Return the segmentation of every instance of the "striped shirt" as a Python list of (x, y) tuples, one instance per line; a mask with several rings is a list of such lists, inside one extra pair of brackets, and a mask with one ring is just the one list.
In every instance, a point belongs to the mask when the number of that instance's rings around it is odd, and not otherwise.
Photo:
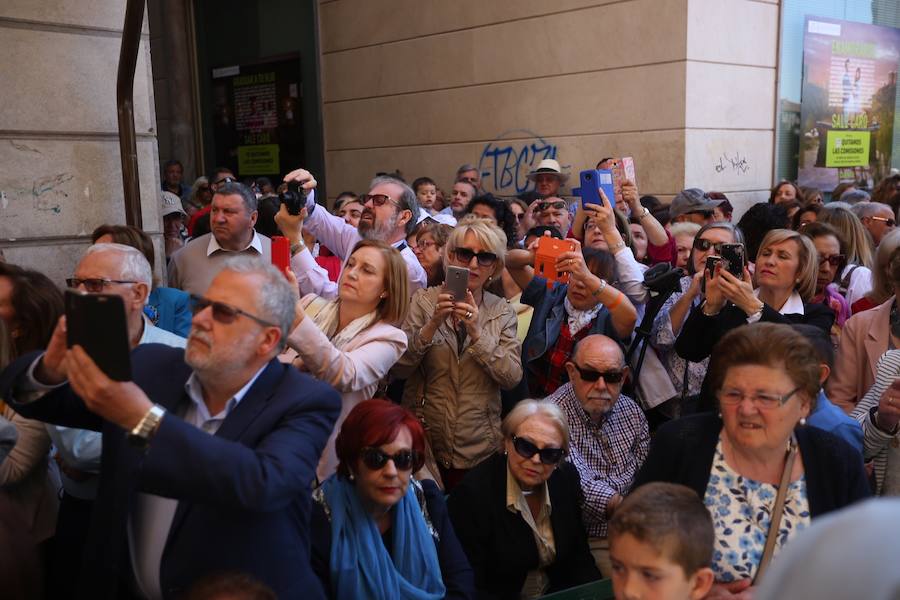
[(582, 502), (582, 518), (589, 537), (605, 537), (607, 529), (607, 504), (617, 494), (624, 496), (629, 490), (636, 474), (648, 454), (650, 438), (648, 424), (643, 412), (633, 400), (621, 394), (609, 411), (598, 424), (592, 421), (575, 395), (572, 383), (568, 382), (546, 399), (557, 404), (566, 415), (570, 436), (570, 448), (567, 458), (576, 468), (579, 473), (583, 495)]
[(863, 433), (864, 459), (873, 460), (877, 495), (900, 495), (900, 435), (891, 435), (881, 430), (873, 423), (871, 410), (878, 405), (883, 393), (893, 382), (895, 377), (900, 376), (900, 350), (889, 350), (880, 357), (876, 366), (876, 375), (874, 383), (865, 395), (857, 404), (851, 414), (862, 425)]

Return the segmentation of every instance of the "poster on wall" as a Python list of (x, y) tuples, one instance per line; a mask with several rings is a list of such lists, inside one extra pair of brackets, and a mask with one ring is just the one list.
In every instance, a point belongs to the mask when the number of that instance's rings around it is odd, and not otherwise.
[(870, 188), (890, 171), (894, 132), (897, 74), (900, 63), (900, 29), (826, 18), (807, 16), (804, 29), (803, 78), (801, 94), (801, 132), (798, 177), (798, 184), (829, 192), (842, 181), (862, 182)]
[(303, 153), (303, 135), (300, 116), (300, 59), (288, 59), (251, 65), (232, 66), (213, 70), (212, 96), (214, 107), (214, 132), (216, 164), (230, 167), (240, 179), (264, 176), (275, 177), (305, 163)]

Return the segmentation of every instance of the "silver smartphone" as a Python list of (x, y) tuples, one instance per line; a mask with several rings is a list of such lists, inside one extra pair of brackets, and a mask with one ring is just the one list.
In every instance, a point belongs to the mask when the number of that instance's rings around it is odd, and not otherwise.
[(455, 301), (465, 301), (469, 275), (469, 269), (455, 266), (447, 266), (446, 288), (448, 293), (452, 294)]

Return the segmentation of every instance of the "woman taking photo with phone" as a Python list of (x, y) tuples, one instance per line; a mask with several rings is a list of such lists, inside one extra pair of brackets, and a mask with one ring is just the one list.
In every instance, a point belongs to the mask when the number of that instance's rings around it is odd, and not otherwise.
[[(322, 456), (317, 472), (320, 481), (333, 474), (337, 466), (334, 441), (344, 419), (353, 407), (374, 395), (379, 383), (406, 348), (406, 335), (398, 328), (408, 309), (408, 280), (405, 261), (397, 250), (378, 240), (362, 240), (355, 246), (342, 270), (338, 285), (338, 298), (332, 302), (310, 293), (298, 302), (293, 329), (287, 339), (288, 350), (281, 357), (292, 362), (298, 368), (329, 384), (342, 393), (342, 409)], [(291, 271), (286, 269), (286, 275), (296, 283)]]
[(506, 238), (501, 230), (483, 219), (467, 215), (450, 234), (445, 249), (445, 265), (467, 270), (465, 296), (459, 298), (450, 292), (449, 283), (417, 291), (412, 299), (409, 314), (403, 326), (408, 340), (408, 348), (391, 373), (406, 381), (402, 403), (422, 419), (439, 473), (448, 492), (468, 470), (489, 456), (500, 441), (500, 390), (514, 388), (523, 377), (515, 311), (507, 301), (486, 291), (483, 287), (503, 272), (506, 253)]
[(310, 533), (312, 568), (321, 580), (328, 598), (338, 600), (395, 600), (400, 599), (437, 600), (441, 599), (462, 600), (474, 598), (472, 572), (451, 525), (443, 495), (432, 480), (417, 481), (411, 474), (422, 466), (425, 441), (422, 426), (410, 412), (386, 400), (365, 400), (350, 411), (343, 423), (335, 444), (339, 464), (336, 473), (314, 492)]

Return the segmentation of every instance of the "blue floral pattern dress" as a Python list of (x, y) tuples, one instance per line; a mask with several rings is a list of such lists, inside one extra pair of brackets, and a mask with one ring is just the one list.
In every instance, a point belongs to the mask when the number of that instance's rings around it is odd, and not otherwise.
[[(777, 491), (777, 486), (756, 481), (739, 475), (724, 460), (721, 438), (716, 447), (711, 473), (704, 498), (704, 502), (712, 517), (715, 533), (715, 542), (712, 565), (716, 581), (729, 582), (754, 577), (763, 553)], [(778, 554), (785, 542), (810, 525), (810, 516), (805, 475), (790, 484), (786, 497), (773, 558)]]

